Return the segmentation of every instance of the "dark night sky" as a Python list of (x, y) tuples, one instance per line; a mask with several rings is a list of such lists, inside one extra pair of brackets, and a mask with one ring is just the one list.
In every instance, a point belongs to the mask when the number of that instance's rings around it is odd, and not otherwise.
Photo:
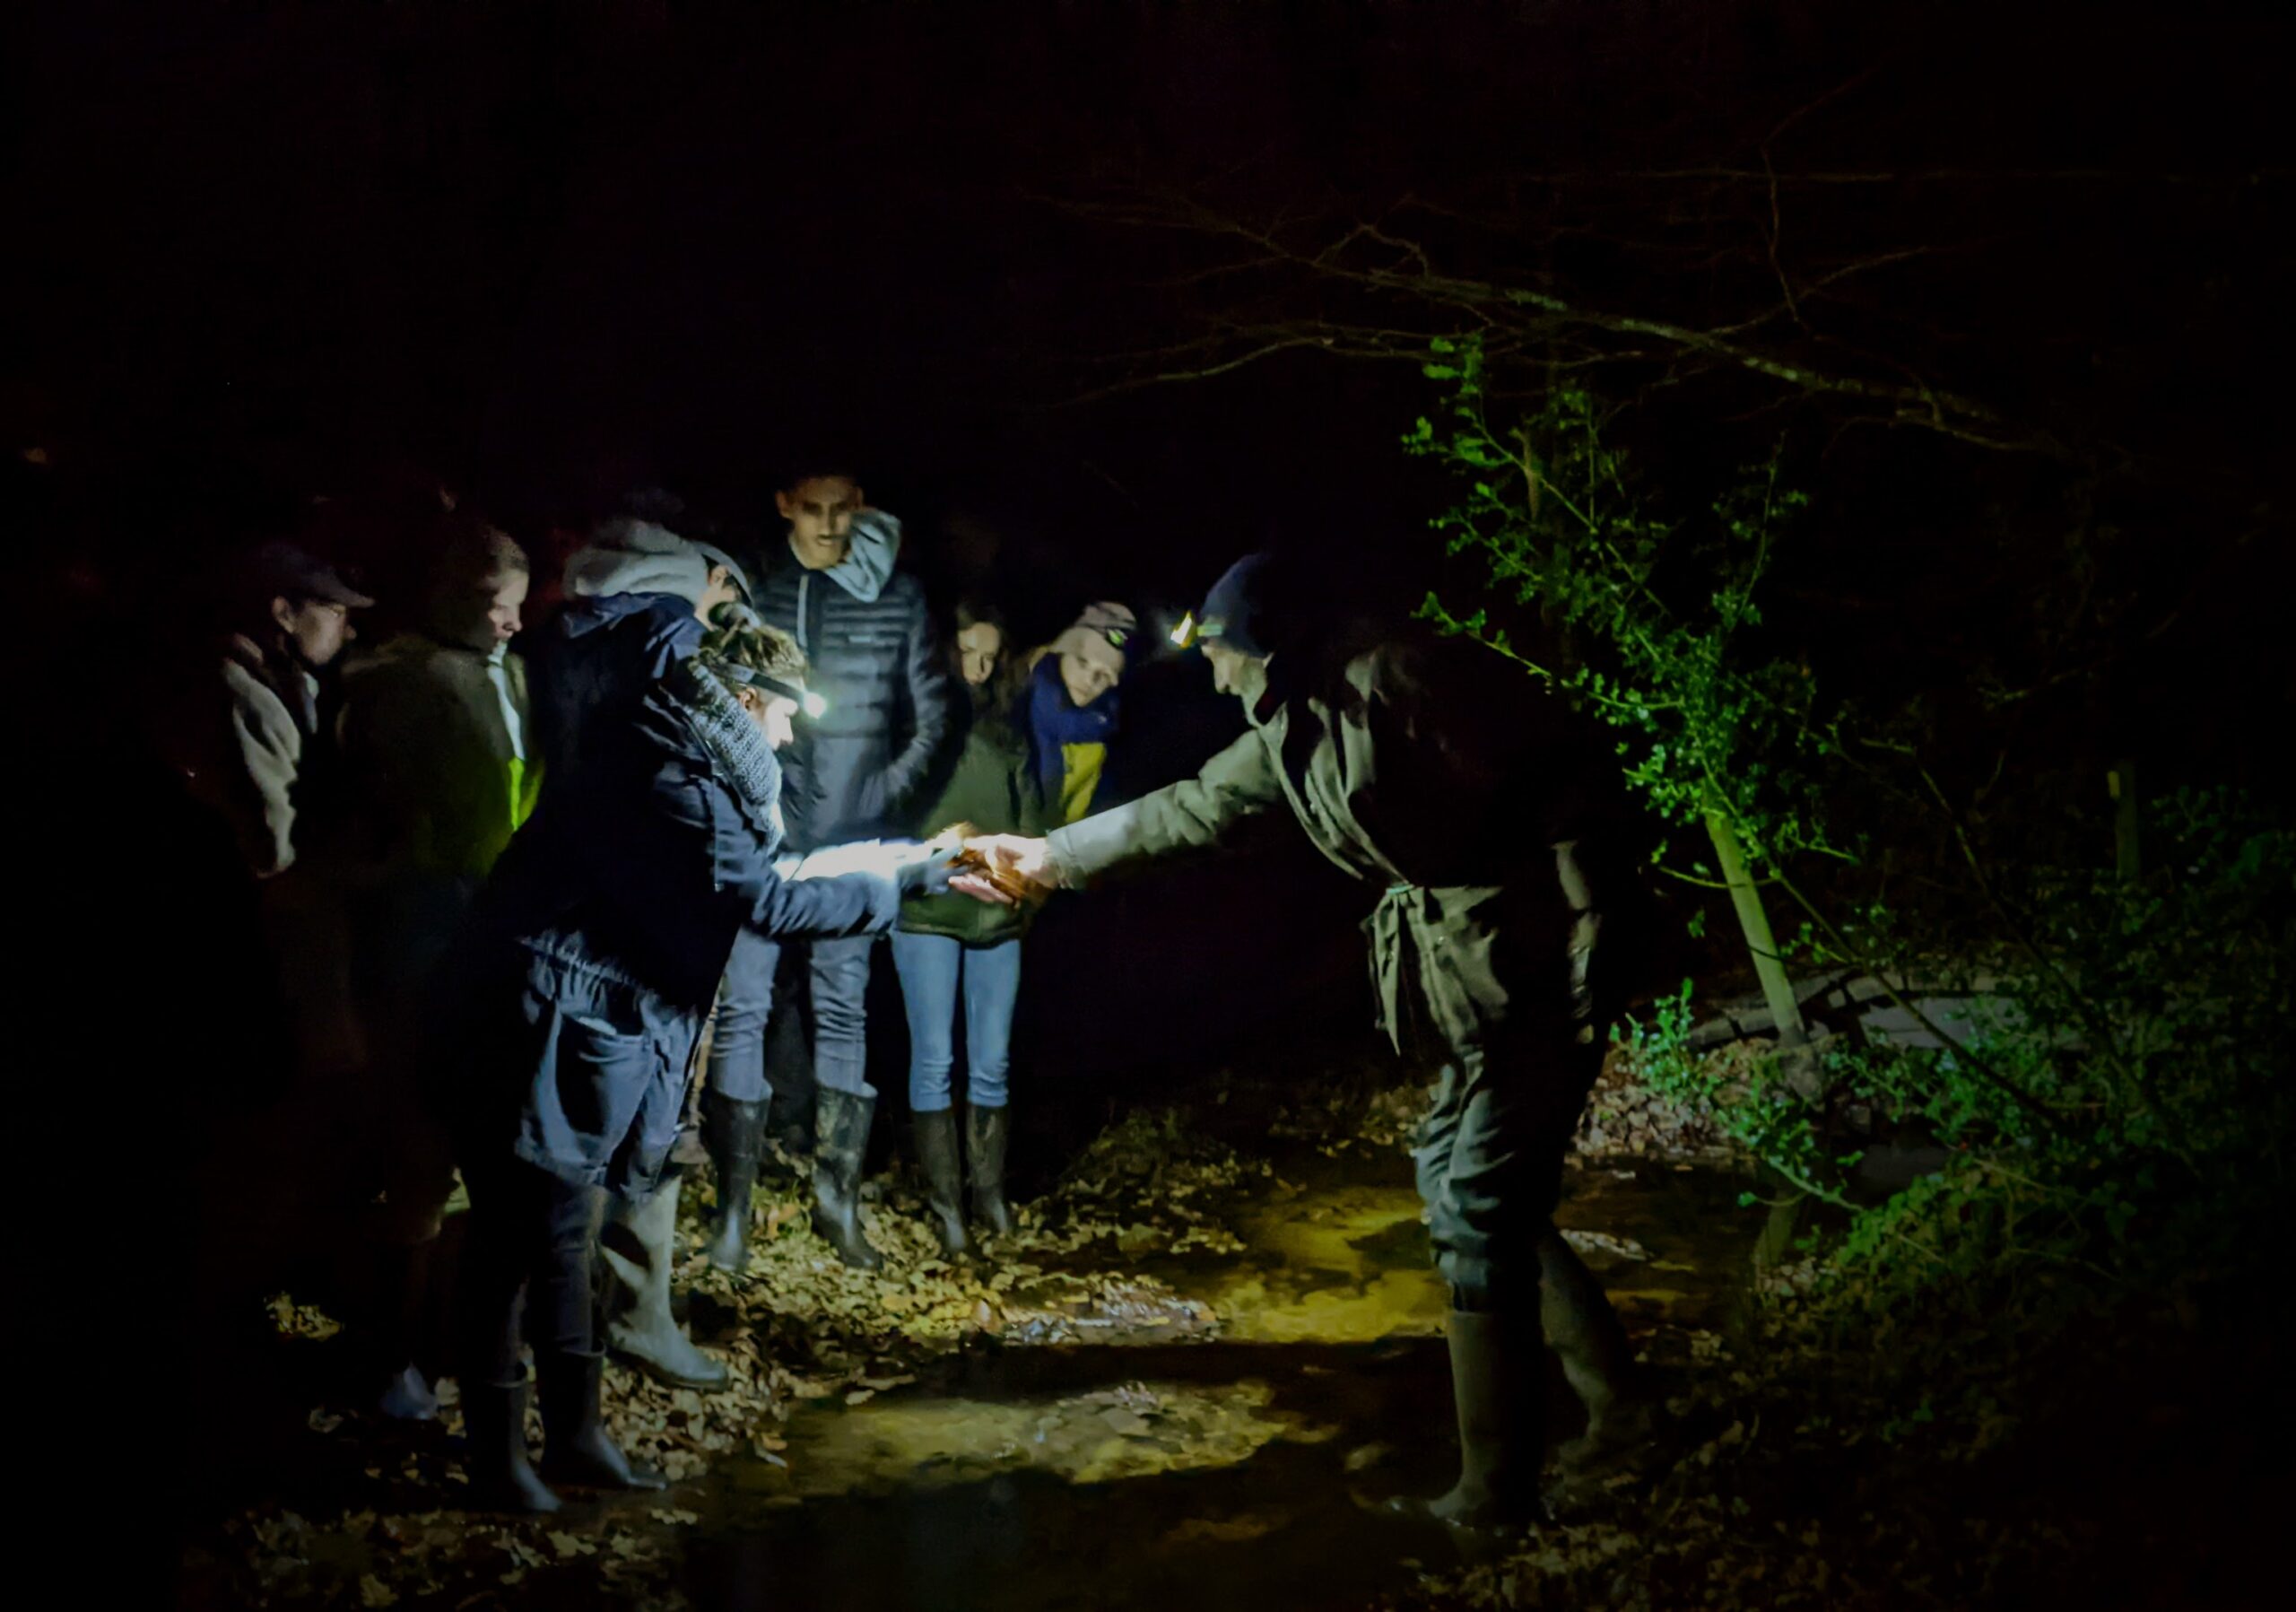
[[(21, 406), (136, 499), (137, 526), (227, 529), (243, 499), (345, 491), (423, 466), (518, 521), (572, 508), (617, 477), (648, 471), (732, 520), (757, 518), (773, 472), (793, 452), (855, 457), (887, 498), (1055, 543), (1081, 579), (1193, 590), (1224, 556), (1274, 533), (1374, 557), (1413, 542), (1431, 490), (1390, 448), (1423, 400), (1409, 374), (1303, 360), (1266, 365), (1228, 381), (1070, 411), (1079, 356), (1172, 340), (1182, 308), (1150, 288), (1164, 243), (1077, 225), (1048, 200), (1131, 183), (1185, 184), (1247, 209), (1346, 213), (1404, 195), (1486, 200), (1499, 175), (1744, 161), (1763, 130), (1852, 81), (1846, 111), (1812, 118), (1792, 161), (2159, 168), (2254, 166), (2267, 131), (2278, 31), (2235, 14), (2076, 7), (1738, 4), (837, 6), (74, 4), (22, 23), (14, 314), (27, 340)], [(2142, 326), (2107, 292), (2150, 274), (2141, 197), (2095, 241), (2093, 281), (2009, 285), (1988, 261), (1975, 321), (2014, 317), (2017, 298), (2095, 301), (2098, 318)], [(2007, 230), (2029, 205), (1990, 198), (1938, 223), (1942, 239)]]
[[(1062, 201), (1175, 187), (1244, 213), (1346, 221), (1418, 202), (1413, 217), (1472, 273), (1559, 274), (1590, 301), (1707, 320), (1764, 277), (1761, 197), (1585, 178), (1757, 163), (1990, 176), (1799, 192), (1781, 237), (1805, 265), (1911, 238), (1925, 253), (1844, 327), (2141, 465), (2100, 519), (2148, 534), (2171, 562), (2237, 521), (2284, 530), (2271, 473), (2284, 436), (2288, 21), (2265, 8), (2084, 4), (1565, 4), (694, 6), (638, 3), (122, 5), (94, 0), (13, 19), (4, 404), (9, 431), (49, 447), (48, 509), (130, 599), (320, 494), (396, 498), (441, 477), (526, 537), (638, 480), (662, 480), (733, 527), (761, 522), (775, 475), (805, 457), (856, 461), (879, 501), (909, 515), (928, 571), (966, 521), (1003, 533), (1007, 579), (1046, 627), (1091, 590), (1191, 599), (1234, 553), (1272, 540), (1318, 553), (1361, 590), (1411, 601), (1445, 564), (1425, 525), (1445, 485), (1395, 444), (1431, 396), (1411, 367), (1287, 356), (1212, 381), (1062, 406), (1106, 371), (1089, 361), (1193, 334), (1215, 293), (1173, 278), (1201, 260), (1165, 237), (1083, 222)], [(1834, 675), (1895, 700), (1934, 681), (1949, 712), (1970, 649), (2016, 638), (2066, 568), (2065, 515), (2085, 494), (2057, 469), (1877, 431), (1843, 436), (1770, 393), (1669, 392), (1656, 371), (1645, 449), (1671, 466), (1741, 463), (1780, 428), (1822, 444), (1813, 575), (1782, 577), (1776, 618)], [(2167, 640), (2149, 721), (2194, 749), (2222, 742), (2210, 691), (2287, 676), (2248, 615), (2272, 590), (2232, 576)], [(2140, 556), (2123, 591), (2175, 593), (2187, 579)], [(2043, 710), (2040, 726), (2091, 743), (2092, 711)], [(1175, 755), (1205, 740), (1183, 714)]]

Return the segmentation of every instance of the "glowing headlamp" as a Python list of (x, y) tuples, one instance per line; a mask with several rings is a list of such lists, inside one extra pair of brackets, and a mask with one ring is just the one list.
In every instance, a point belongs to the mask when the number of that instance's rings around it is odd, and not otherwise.
[(1192, 646), (1198, 636), (1198, 625), (1192, 613), (1183, 614), (1182, 618), (1170, 631), (1168, 636), (1173, 646), (1184, 649)]
[(808, 719), (818, 719), (827, 712), (830, 703), (822, 693), (768, 675), (740, 667), (725, 667), (726, 675), (734, 680), (788, 700), (796, 703)]

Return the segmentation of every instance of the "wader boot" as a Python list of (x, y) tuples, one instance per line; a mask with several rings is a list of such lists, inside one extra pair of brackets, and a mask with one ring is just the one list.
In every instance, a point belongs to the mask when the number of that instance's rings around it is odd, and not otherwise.
[(549, 1515), (561, 1510), (561, 1501), (535, 1472), (527, 1451), (526, 1427), (529, 1388), (523, 1381), (513, 1383), (487, 1383), (465, 1381), (462, 1399), (472, 1509)]
[(1546, 1343), (1559, 1355), (1568, 1383), (1587, 1411), (1586, 1432), (1559, 1447), (1557, 1462), (1565, 1471), (1590, 1475), (1633, 1455), (1649, 1437), (1649, 1406), (1642, 1392), (1631, 1343), (1603, 1288), (1559, 1232), (1550, 1231), (1539, 1242), (1542, 1329)]
[(962, 1172), (956, 1113), (952, 1108), (929, 1112), (912, 1112), (913, 1137), (918, 1162), (928, 1182), (927, 1198), (944, 1256), (954, 1261), (970, 1251), (962, 1208)]
[(859, 1216), (859, 1189), (874, 1102), (874, 1095), (822, 1087), (816, 1092), (817, 1125), (813, 1176), (815, 1203), (811, 1220), (815, 1233), (831, 1244), (846, 1265), (862, 1270), (876, 1270), (883, 1259), (865, 1236)]
[(618, 1360), (667, 1385), (707, 1391), (725, 1387), (729, 1375), (726, 1366), (695, 1346), (677, 1320), (672, 1307), (671, 1283), (681, 1178), (672, 1174), (645, 1198), (633, 1203), (613, 1200), (598, 1238), (607, 1346)]
[(1397, 1512), (1467, 1529), (1506, 1528), (1544, 1520), (1537, 1484), (1544, 1456), (1543, 1398), (1544, 1376), (1538, 1329), (1504, 1314), (1453, 1310), (1448, 1316), (1448, 1338), (1460, 1442), (1461, 1477), (1449, 1493), (1432, 1500), (1401, 1499), (1392, 1503)]
[(966, 1148), (973, 1216), (992, 1236), (1010, 1233), (1013, 1224), (1004, 1194), (1005, 1163), (1009, 1133), (1009, 1110), (1004, 1107), (987, 1108), (969, 1105), (966, 1114)]
[(752, 1193), (758, 1178), (769, 1102), (737, 1101), (705, 1091), (703, 1132), (716, 1174), (716, 1206), (705, 1240), (705, 1252), (711, 1265), (737, 1275), (746, 1268), (748, 1233), (752, 1216)]
[(658, 1490), (668, 1486), (662, 1473), (630, 1461), (604, 1428), (601, 1407), (604, 1355), (597, 1353), (552, 1352), (537, 1355), (537, 1376), (544, 1432), (544, 1479), (549, 1483), (600, 1489)]

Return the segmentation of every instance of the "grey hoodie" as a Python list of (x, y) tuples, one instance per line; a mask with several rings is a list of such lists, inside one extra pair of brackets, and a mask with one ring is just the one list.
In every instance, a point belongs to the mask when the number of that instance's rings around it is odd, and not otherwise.
[(669, 593), (698, 605), (706, 588), (709, 571), (719, 564), (729, 570), (746, 596), (750, 586), (742, 567), (722, 550), (682, 536), (657, 524), (634, 518), (622, 518), (601, 524), (592, 544), (570, 556), (564, 570), (564, 589), (570, 597), (600, 597), (623, 594)]

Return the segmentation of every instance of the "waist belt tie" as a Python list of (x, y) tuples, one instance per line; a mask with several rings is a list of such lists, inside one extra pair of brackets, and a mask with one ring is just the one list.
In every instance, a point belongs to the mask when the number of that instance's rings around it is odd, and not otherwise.
[(1434, 922), (1438, 910), (1432, 894), (1428, 889), (1404, 882), (1388, 885), (1367, 922), (1370, 943), (1372, 972), (1380, 1026), (1400, 1053), (1403, 1024), (1406, 937), (1415, 942), (1422, 930)]

